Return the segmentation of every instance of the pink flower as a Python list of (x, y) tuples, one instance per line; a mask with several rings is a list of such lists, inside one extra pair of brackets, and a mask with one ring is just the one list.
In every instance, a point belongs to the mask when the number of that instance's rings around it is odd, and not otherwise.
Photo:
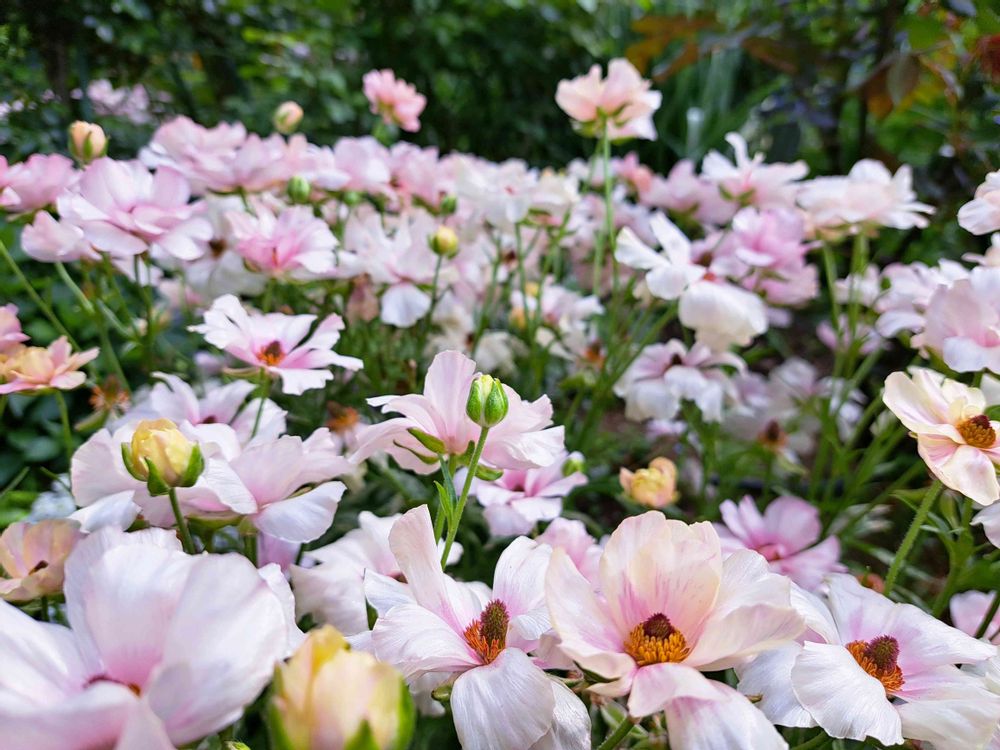
[(855, 164), (847, 176), (817, 178), (804, 184), (798, 196), (798, 203), (810, 216), (813, 225), (817, 230), (847, 231), (854, 233), (869, 228), (882, 226), (900, 229), (927, 227), (928, 220), (924, 214), (932, 214), (935, 208), (916, 201), (916, 195), (912, 188), (912, 173), (909, 166), (903, 165), (893, 176), (881, 162), (865, 159)]
[(616, 141), (635, 137), (652, 140), (656, 137), (652, 116), (661, 104), (662, 97), (659, 92), (650, 91), (650, 82), (644, 79), (631, 63), (623, 58), (609, 61), (607, 78), (602, 78), (600, 65), (593, 65), (586, 75), (558, 82), (556, 102), (582, 132), (589, 136), (600, 137), (605, 130), (609, 138)]
[(836, 537), (830, 536), (819, 543), (821, 528), (818, 509), (801, 499), (791, 496), (781, 496), (770, 502), (762, 515), (751, 498), (747, 495), (739, 504), (727, 499), (720, 507), (723, 523), (715, 525), (721, 541), (723, 552), (730, 553), (742, 549), (753, 549), (767, 560), (772, 571), (788, 576), (792, 581), (808, 590), (816, 589), (826, 574), (846, 569), (839, 563), (840, 545)]
[(912, 379), (903, 372), (892, 373), (886, 378), (883, 402), (916, 437), (919, 453), (933, 475), (946, 486), (965, 495), (981, 505), (989, 505), (1000, 499), (1000, 486), (996, 474), (996, 465), (1000, 463), (1000, 442), (997, 435), (1000, 423), (991, 420), (985, 415), (986, 403), (982, 391), (948, 379), (938, 373), (922, 368), (914, 368)]
[(381, 116), (385, 124), (396, 125), (409, 132), (416, 132), (420, 129), (419, 116), (426, 105), (426, 98), (418, 92), (413, 85), (396, 78), (391, 69), (371, 70), (363, 76), (363, 87), (364, 93), (369, 102), (372, 113)]
[(309, 207), (297, 206), (283, 209), (277, 215), (261, 201), (255, 201), (253, 214), (242, 211), (231, 211), (226, 214), (235, 242), (235, 250), (253, 270), (273, 276), (289, 275), (310, 278), (332, 271), (337, 262), (333, 252), (338, 242), (325, 222), (314, 217)]
[(931, 267), (919, 262), (906, 264), (892, 263), (883, 270), (883, 277), (889, 281), (889, 288), (875, 301), (874, 308), (880, 315), (876, 325), (877, 332), (886, 337), (894, 336), (903, 331), (915, 333), (922, 331), (926, 323), (926, 309), (938, 287), (947, 287), (956, 281), (969, 276), (969, 270), (955, 261), (944, 259), (937, 266)]
[(650, 207), (663, 209), (675, 214), (692, 216), (701, 223), (711, 225), (722, 225), (729, 221), (737, 209), (737, 205), (725, 199), (715, 184), (695, 174), (694, 162), (684, 158), (674, 165), (666, 178), (654, 175), (648, 189), (640, 194), (640, 202)]
[(0, 372), (7, 382), (0, 384), (0, 394), (6, 394), (25, 391), (42, 391), (47, 389), (72, 390), (83, 384), (87, 376), (78, 369), (97, 357), (99, 352), (96, 348), (73, 354), (71, 348), (65, 337), (61, 337), (47, 347), (23, 347), (0, 365)]
[(735, 163), (715, 151), (711, 151), (705, 156), (702, 166), (702, 178), (714, 183), (726, 200), (763, 209), (793, 208), (796, 194), (800, 186), (796, 183), (807, 175), (808, 168), (805, 162), (764, 164), (764, 155), (759, 153), (749, 158), (746, 140), (737, 133), (728, 133), (726, 140), (734, 150)]
[(82, 541), (66, 562), (66, 610), (69, 626), (36, 622), (9, 604), (0, 603), (0, 653), (4, 653), (4, 669), (0, 681), (0, 724), (4, 729), (4, 746), (10, 750), (44, 750), (69, 747), (162, 750), (193, 743), (235, 722), (271, 679), (274, 667), (289, 651), (291, 637), (284, 602), (290, 595), (284, 581), (270, 571), (258, 572), (246, 559), (235, 555), (187, 556), (179, 550), (175, 539), (156, 529), (128, 535), (109, 528)]
[(626, 417), (638, 421), (653, 419), (672, 420), (677, 415), (683, 401), (693, 402), (706, 421), (719, 422), (722, 417), (722, 408), (726, 397), (735, 395), (726, 367), (739, 373), (745, 371), (746, 365), (737, 355), (727, 352), (715, 354), (704, 343), (696, 343), (689, 349), (679, 340), (673, 339), (665, 344), (654, 344), (645, 348), (615, 385), (614, 392), (626, 400)]
[[(562, 512), (563, 498), (576, 487), (587, 483), (586, 475), (575, 469), (566, 474), (567, 461), (579, 462), (582, 458), (581, 454), (563, 454), (548, 466), (521, 470), (507, 469), (499, 479), (489, 482), (474, 478), (471, 492), (485, 509), (484, 513), (492, 536), (501, 537), (529, 534), (540, 521), (554, 520)], [(456, 477), (456, 483), (463, 481)]]
[(759, 709), (780, 725), (805, 727), (818, 725), (831, 737), (861, 740), (871, 737), (888, 746), (901, 744), (905, 738), (930, 743), (938, 750), (963, 750), (984, 745), (1000, 718), (1000, 697), (989, 692), (980, 679), (957, 669), (954, 664), (973, 664), (995, 656), (996, 648), (945, 625), (912, 605), (895, 603), (861, 585), (851, 575), (831, 575), (825, 601), (799, 590), (792, 598), (809, 627), (802, 644), (791, 644), (759, 656), (747, 666), (738, 668), (740, 692), (760, 696)]
[(644, 282), (652, 296), (667, 300), (679, 299), (679, 318), (681, 323), (695, 331), (697, 340), (716, 350), (727, 349), (731, 344), (745, 345), (768, 328), (766, 308), (760, 297), (725, 280), (726, 267), (722, 265), (703, 266), (695, 262), (691, 243), (671, 221), (658, 212), (649, 221), (649, 226), (663, 252), (658, 252), (642, 242), (630, 228), (621, 229), (615, 251), (616, 260), (630, 267), (647, 271)]
[[(742, 549), (724, 560), (717, 533), (708, 522), (690, 525), (666, 519), (661, 512), (653, 511), (624, 520), (608, 541), (601, 560), (598, 593), (561, 549), (553, 550), (545, 585), (552, 626), (561, 640), (560, 648), (581, 667), (609, 681), (591, 685), (591, 692), (611, 697), (628, 695), (629, 714), (641, 717), (664, 711), (672, 747), (719, 747), (761, 750), (786, 747), (774, 728), (752, 704), (734, 690), (701, 674), (731, 668), (753, 655), (789, 642), (803, 631), (802, 620), (790, 604), (790, 581), (768, 571), (766, 561), (756, 553)], [(714, 733), (725, 732), (724, 740)]]
[(281, 377), (284, 393), (299, 395), (308, 389), (321, 388), (335, 376), (327, 368), (334, 365), (354, 371), (362, 367), (362, 362), (356, 358), (339, 355), (332, 350), (344, 325), (339, 315), (331, 314), (318, 325), (309, 337), (309, 331), (316, 319), (315, 315), (287, 315), (279, 313), (260, 314), (248, 312), (234, 295), (225, 295), (217, 299), (203, 317), (206, 323), (190, 327), (192, 331), (202, 333), (208, 342), (238, 359), (273, 376)]
[(18, 309), (16, 305), (9, 303), (0, 307), (0, 356), (9, 355), (17, 351), (21, 346), (23, 342), (28, 340), (29, 336), (23, 333), (18, 315)]
[(92, 163), (83, 173), (76, 191), (62, 194), (56, 204), (61, 218), (79, 227), (87, 241), (95, 248), (116, 258), (129, 258), (146, 252), (161, 253), (182, 260), (194, 260), (202, 255), (211, 236), (211, 225), (199, 214), (199, 205), (189, 203), (190, 189), (188, 182), (178, 171), (164, 167), (152, 175), (139, 162), (124, 162), (101, 158)]
[(553, 520), (546, 528), (544, 532), (536, 537), (537, 542), (548, 545), (554, 549), (562, 549), (585, 578), (596, 586), (599, 581), (599, 566), (603, 548), (588, 532), (585, 524), (581, 521), (559, 517)]
[(72, 161), (64, 156), (56, 154), (48, 155), (34, 154), (25, 161), (8, 167), (6, 161), (0, 158), (0, 207), (12, 214), (24, 214), (53, 205), (58, 197), (67, 189), (74, 185), (79, 178)]
[(454, 678), (450, 703), (459, 740), (465, 750), (541, 750), (559, 736), (566, 750), (584, 750), (590, 743), (590, 722), (582, 703), (561, 683), (549, 678), (528, 656), (548, 629), (543, 581), (551, 549), (523, 537), (516, 539), (498, 559), (492, 590), (481, 591), (455, 582), (442, 572), (427, 506), (421, 506), (403, 515), (390, 532), (390, 545), (413, 596), (413, 602), (380, 598), (377, 587), (366, 587), (372, 605), (381, 613), (371, 634), (377, 657), (397, 667), (410, 683), (427, 674), (440, 675), (439, 683)]
[[(403, 415), (363, 428), (358, 439), (358, 448), (351, 460), (363, 460), (380, 451), (388, 452), (402, 467), (421, 473), (437, 471), (437, 461), (428, 466), (422, 459), (429, 451), (410, 431), (417, 430), (442, 442), (444, 455), (461, 455), (478, 440), (480, 429), (466, 414), (466, 404), (471, 384), (476, 375), (476, 363), (457, 351), (445, 351), (436, 355), (428, 370), (422, 394), (393, 395), (367, 399), (370, 406), (381, 407), (382, 413), (395, 412)], [(509, 401), (507, 417), (489, 432), (482, 457), (484, 463), (494, 468), (520, 470), (551, 465), (564, 450), (563, 427), (550, 427), (553, 408), (548, 397), (544, 396), (533, 402), (524, 402), (519, 395), (507, 386), (503, 386)]]
[(976, 190), (974, 199), (960, 207), (958, 214), (958, 221), (961, 227), (973, 234), (980, 235), (1000, 230), (1000, 171), (995, 171), (988, 174), (984, 182)]
[[(949, 603), (949, 609), (954, 627), (969, 635), (975, 636), (984, 620), (991, 606), (995, 594), (976, 591), (967, 591), (953, 596)], [(1000, 613), (995, 613), (984, 632), (984, 636), (996, 644), (1000, 640)]]
[(972, 270), (967, 278), (957, 280), (949, 286), (938, 286), (931, 297), (924, 314), (925, 326), (922, 334), (914, 337), (912, 344), (916, 347), (925, 348), (939, 355), (950, 368), (959, 372), (975, 372), (985, 368), (1000, 374), (1000, 282), (1000, 267), (981, 266)]
[(35, 523), (19, 522), (8, 526), (0, 536), (0, 574), (0, 598), (13, 602), (22, 602), (60, 593), (63, 586), (64, 562), (81, 537), (78, 522), (62, 519), (48, 519)]
[(41, 262), (70, 262), (83, 259), (95, 261), (100, 259), (100, 255), (93, 247), (81, 227), (67, 220), (58, 220), (48, 213), (43, 211), (37, 213), (32, 223), (24, 227), (21, 239), (23, 251), (30, 257)]

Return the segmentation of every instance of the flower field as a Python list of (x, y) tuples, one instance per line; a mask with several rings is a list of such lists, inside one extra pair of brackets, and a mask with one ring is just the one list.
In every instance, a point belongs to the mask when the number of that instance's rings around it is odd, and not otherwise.
[(313, 114), (290, 96), (272, 111), (270, 129), (157, 113), (146, 92), (102, 83), (85, 94), (119, 116), (152, 126), (146, 142), (124, 154), (97, 117), (70, 125), (65, 147), (0, 160), (0, 289), (0, 399), (10, 463), (0, 477), (0, 750), (749, 750), (878, 748), (1000, 750), (1000, 171), (971, 175), (956, 209), (925, 193), (909, 164), (867, 155), (837, 171), (757, 148), (751, 127), (727, 130), (705, 154), (648, 165), (638, 151), (666, 136), (655, 117), (670, 103), (634, 54), (581, 68), (546, 92), (579, 154), (567, 162), (529, 165), (517, 152), (495, 159), (413, 143), (436, 97), (386, 68), (371, 69), (359, 83), (372, 131), (315, 141), (301, 132)]

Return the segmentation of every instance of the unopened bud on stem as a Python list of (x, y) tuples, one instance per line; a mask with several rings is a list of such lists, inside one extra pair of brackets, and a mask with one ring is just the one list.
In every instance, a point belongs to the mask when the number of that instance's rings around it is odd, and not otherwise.
[(508, 399), (503, 386), (499, 380), (489, 375), (479, 375), (473, 380), (467, 401), (466, 412), (469, 418), (481, 427), (488, 428), (496, 427), (506, 416), (508, 411)]

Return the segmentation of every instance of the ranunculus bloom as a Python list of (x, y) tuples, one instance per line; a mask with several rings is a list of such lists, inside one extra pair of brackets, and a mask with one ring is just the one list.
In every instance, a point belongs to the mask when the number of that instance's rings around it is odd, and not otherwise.
[(886, 405), (916, 437), (919, 453), (933, 475), (946, 486), (963, 494), (982, 505), (989, 505), (1000, 499), (1000, 486), (996, 474), (996, 465), (1000, 463), (1000, 441), (997, 434), (1000, 424), (986, 417), (986, 400), (981, 390), (969, 387), (927, 369), (915, 368), (912, 379), (903, 372), (891, 373), (886, 380), (883, 398)]
[(679, 340), (673, 339), (666, 343), (650, 345), (644, 349), (615, 385), (614, 392), (626, 401), (626, 418), (640, 421), (648, 419), (670, 420), (675, 418), (684, 401), (693, 402), (706, 421), (717, 422), (721, 421), (723, 404), (727, 395), (734, 395), (729, 373), (723, 368), (731, 368), (736, 372), (743, 372), (747, 367), (739, 356), (730, 352), (715, 353), (704, 343), (696, 343), (689, 349)]
[(34, 221), (23, 229), (21, 240), (24, 253), (33, 259), (43, 262), (70, 262), (83, 259), (96, 261), (100, 259), (100, 255), (93, 247), (86, 237), (82, 228), (67, 220), (56, 220), (50, 213), (42, 211), (35, 215)]
[[(422, 474), (438, 470), (436, 458), (431, 466), (420, 459), (430, 452), (410, 431), (418, 430), (442, 442), (444, 455), (461, 455), (478, 440), (481, 429), (466, 415), (466, 401), (476, 373), (476, 363), (459, 352), (445, 350), (435, 357), (428, 370), (422, 394), (410, 394), (402, 396), (385, 396), (369, 399), (368, 403), (386, 413), (395, 412), (403, 415), (363, 428), (358, 438), (358, 448), (352, 460), (363, 460), (380, 451), (388, 452), (403, 467)], [(482, 456), (483, 463), (498, 469), (528, 469), (551, 465), (563, 450), (564, 435), (563, 426), (551, 427), (552, 404), (546, 395), (533, 402), (525, 402), (509, 386), (503, 386), (508, 400), (507, 417), (489, 432)]]
[(856, 232), (867, 228), (884, 226), (898, 229), (921, 228), (928, 225), (926, 214), (934, 213), (934, 207), (918, 202), (912, 187), (912, 171), (908, 165), (902, 165), (894, 176), (881, 162), (865, 158), (854, 165), (847, 176), (817, 178), (803, 185), (798, 195), (798, 203), (809, 215), (813, 226), (821, 233), (827, 230)]
[(758, 656), (750, 664), (738, 668), (740, 692), (759, 697), (759, 708), (779, 725), (805, 727), (818, 725), (831, 737), (861, 740), (871, 737), (887, 746), (900, 745), (905, 738), (931, 743), (936, 750), (965, 750), (985, 744), (1000, 718), (1000, 697), (989, 692), (979, 679), (953, 666), (981, 662), (996, 655), (996, 647), (951, 628), (910, 604), (898, 604), (863, 586), (851, 575), (831, 575), (825, 601), (798, 589), (792, 599), (808, 625), (803, 644), (790, 644)]
[(260, 314), (248, 312), (234, 295), (225, 295), (216, 299), (211, 308), (205, 313), (204, 324), (191, 326), (190, 330), (203, 334), (208, 342), (253, 367), (261, 369), (282, 379), (283, 392), (297, 396), (310, 389), (321, 388), (334, 377), (329, 367), (334, 365), (354, 371), (362, 367), (362, 360), (337, 354), (333, 349), (344, 327), (342, 319), (336, 314), (328, 315), (309, 335), (309, 331), (316, 319), (316, 315), (287, 315), (279, 313)]
[(13, 602), (29, 601), (39, 597), (60, 593), (63, 585), (64, 562), (81, 537), (79, 523), (63, 519), (47, 519), (36, 523), (20, 522), (9, 525), (0, 538), (0, 598)]
[(363, 76), (363, 87), (364, 93), (369, 102), (372, 113), (380, 116), (388, 124), (394, 124), (407, 131), (416, 132), (420, 129), (419, 116), (426, 105), (426, 98), (418, 92), (413, 85), (396, 78), (392, 70), (371, 70)]
[(981, 235), (1000, 230), (1000, 171), (995, 171), (988, 174), (983, 184), (978, 187), (973, 200), (963, 205), (958, 211), (958, 221), (961, 227), (974, 234)]
[(546, 544), (554, 549), (558, 548), (564, 550), (579, 571), (589, 580), (596, 584), (598, 580), (599, 563), (603, 548), (587, 530), (586, 526), (582, 521), (560, 517), (553, 520), (546, 528), (544, 532), (536, 537), (537, 542)]
[(792, 208), (799, 186), (798, 182), (809, 172), (805, 162), (764, 164), (764, 155), (759, 153), (750, 159), (746, 140), (737, 133), (729, 133), (725, 138), (734, 151), (735, 163), (714, 150), (706, 155), (702, 165), (702, 178), (716, 185), (723, 197), (730, 201), (763, 209)]
[(545, 612), (544, 573), (551, 549), (521, 536), (511, 544), (498, 559), (493, 589), (484, 592), (459, 584), (443, 573), (426, 504), (406, 513), (394, 526), (389, 541), (414, 601), (379, 595), (374, 587), (369, 590), (369, 599), (380, 615), (371, 633), (377, 657), (397, 667), (411, 683), (425, 674), (439, 675), (442, 683), (454, 676), (450, 704), (460, 742), (465, 750), (544, 750), (559, 736), (563, 750), (583, 750), (590, 746), (590, 722), (582, 702), (561, 683), (550, 678), (529, 657), (549, 627)]
[(65, 337), (61, 337), (47, 347), (24, 347), (0, 365), (0, 373), (6, 380), (0, 387), (0, 394), (6, 394), (27, 391), (40, 391), (48, 389), (73, 390), (84, 383), (86, 375), (78, 369), (97, 357), (99, 352), (96, 348), (73, 354), (71, 348)]
[(650, 82), (644, 79), (629, 61), (621, 58), (609, 61), (607, 78), (602, 77), (600, 65), (593, 65), (587, 74), (573, 79), (560, 81), (557, 88), (556, 103), (588, 135), (600, 137), (606, 127), (607, 136), (613, 140), (622, 140), (634, 137), (653, 140), (656, 136), (651, 116), (661, 105), (662, 95), (658, 91), (650, 91)]
[[(970, 635), (975, 636), (984, 621), (993, 601), (994, 593), (989, 593), (977, 591), (967, 591), (953, 596), (949, 603), (952, 622), (956, 628)], [(987, 638), (993, 642), (1000, 642), (1000, 611), (987, 624), (983, 637)]]
[(724, 560), (716, 530), (708, 522), (690, 525), (667, 519), (657, 510), (624, 520), (605, 545), (596, 591), (562, 550), (554, 549), (546, 580), (546, 597), (554, 630), (561, 640), (560, 648), (581, 667), (608, 680), (590, 686), (591, 692), (611, 697), (628, 695), (629, 714), (640, 717), (664, 711), (672, 747), (724, 747), (734, 750), (776, 750), (786, 745), (766, 718), (736, 691), (701, 674), (727, 669), (745, 661), (750, 656), (791, 641), (804, 630), (802, 621), (791, 605), (789, 579), (769, 572), (766, 561), (754, 551), (737, 551)]
[(771, 571), (786, 575), (799, 585), (809, 590), (815, 590), (828, 573), (846, 569), (839, 563), (840, 543), (836, 536), (829, 536), (820, 543), (821, 525), (818, 509), (801, 499), (793, 496), (782, 496), (772, 500), (762, 515), (752, 498), (747, 495), (739, 504), (727, 499), (720, 507), (723, 523), (715, 525), (720, 537), (724, 553), (731, 553), (740, 549), (752, 549), (768, 560)]
[(16, 352), (29, 337), (23, 333), (20, 321), (18, 317), (18, 309), (16, 305), (10, 303), (0, 307), (0, 357)]
[(943, 258), (936, 266), (930, 267), (920, 262), (890, 264), (883, 269), (882, 275), (889, 283), (889, 289), (883, 292), (874, 302), (874, 310), (880, 314), (875, 329), (884, 337), (894, 336), (903, 331), (915, 333), (921, 332), (926, 324), (926, 310), (938, 287), (950, 287), (955, 281), (969, 277), (969, 270), (962, 264)]
[(66, 615), (70, 626), (36, 622), (10, 604), (0, 603), (0, 652), (5, 656), (0, 682), (0, 722), (5, 750), (55, 750), (59, 748), (100, 748), (164, 750), (193, 743), (234, 723), (268, 683), (276, 663), (287, 655), (292, 639), (285, 610), (288, 585), (271, 571), (258, 572), (245, 558), (235, 555), (185, 556), (172, 536), (156, 529), (129, 534), (108, 528), (80, 542), (65, 564)]
[(62, 194), (57, 203), (60, 217), (81, 228), (86, 239), (97, 249), (119, 259), (129, 259), (148, 251), (165, 254), (181, 260), (192, 260), (202, 256), (211, 237), (211, 225), (199, 214), (199, 205), (189, 203), (190, 187), (186, 179), (174, 169), (162, 167), (154, 175), (138, 162), (117, 161), (102, 157), (89, 166), (83, 173), (76, 190)]
[(728, 348), (731, 344), (746, 345), (754, 338), (768, 329), (766, 307), (759, 296), (727, 281), (724, 268), (700, 265), (694, 261), (691, 242), (663, 214), (657, 213), (649, 221), (649, 227), (662, 249), (660, 253), (643, 243), (631, 228), (625, 227), (619, 234), (615, 254), (616, 260), (629, 267), (646, 271), (645, 282), (652, 296), (667, 300), (679, 299), (679, 318), (681, 323), (695, 331), (698, 340), (717, 350)]
[(950, 368), (959, 372), (974, 372), (984, 369), (1000, 374), (1000, 267), (981, 266), (972, 270), (967, 278), (960, 278), (949, 286), (938, 286), (930, 298), (924, 314), (925, 326), (923, 332), (912, 340), (913, 346), (927, 349), (939, 355)]
[(677, 469), (673, 462), (663, 456), (652, 460), (648, 467), (633, 472), (623, 467), (619, 472), (619, 481), (626, 496), (638, 503), (648, 507), (661, 508), (676, 502), (678, 495), (676, 488), (677, 478)]
[(471, 492), (483, 507), (491, 536), (513, 536), (529, 534), (540, 521), (548, 521), (557, 517), (562, 511), (563, 499), (573, 488), (586, 484), (587, 478), (580, 470), (565, 471), (568, 461), (578, 462), (582, 457), (579, 453), (560, 455), (549, 466), (522, 470), (507, 469), (499, 479), (492, 481), (474, 479)]
[(256, 201), (253, 214), (242, 211), (230, 211), (226, 215), (232, 230), (235, 250), (253, 270), (273, 276), (291, 275), (295, 277), (303, 276), (307, 278), (324, 274), (332, 270), (336, 264), (334, 252), (337, 242), (327, 223), (314, 217), (311, 209), (304, 206), (286, 208), (275, 214), (263, 201)]
[(70, 159), (58, 154), (47, 155), (34, 154), (24, 162), (7, 167), (6, 160), (0, 161), (0, 208), (14, 214), (28, 213), (52, 205), (63, 191), (75, 184), (79, 177)]

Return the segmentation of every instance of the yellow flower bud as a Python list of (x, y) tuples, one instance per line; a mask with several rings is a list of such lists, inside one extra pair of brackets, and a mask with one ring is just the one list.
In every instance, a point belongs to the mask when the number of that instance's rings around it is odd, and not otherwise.
[(131, 474), (140, 479), (149, 480), (150, 470), (147, 462), (151, 463), (165, 484), (171, 487), (179, 486), (191, 463), (196, 444), (186, 438), (169, 418), (168, 419), (144, 420), (139, 423), (132, 438), (128, 451), (129, 469)]
[(293, 133), (297, 128), (303, 117), (304, 113), (300, 105), (293, 101), (285, 101), (276, 108), (273, 118), (274, 127), (280, 133), (287, 135)]
[(373, 750), (401, 750), (407, 746), (412, 735), (414, 720), (413, 705), (401, 675), (390, 665), (380, 662), (369, 653), (351, 650), (339, 632), (330, 625), (309, 632), (304, 643), (287, 663), (277, 667), (271, 704), (272, 727), (275, 737), (275, 745), (283, 750), (341, 750), (345, 748), (362, 747)]
[(458, 253), (459, 247), (459, 239), (454, 230), (446, 226), (440, 226), (430, 238), (429, 243), (433, 252), (438, 255), (447, 258), (453, 257)]
[(677, 470), (673, 462), (666, 458), (660, 457), (653, 460), (647, 468), (640, 469), (634, 472), (621, 468), (619, 477), (622, 488), (627, 496), (638, 503), (650, 507), (659, 508), (674, 503), (679, 495), (676, 490)]
[(106, 134), (99, 125), (82, 121), (75, 121), (69, 128), (69, 149), (72, 155), (82, 164), (87, 164), (105, 154), (107, 150), (108, 140)]

